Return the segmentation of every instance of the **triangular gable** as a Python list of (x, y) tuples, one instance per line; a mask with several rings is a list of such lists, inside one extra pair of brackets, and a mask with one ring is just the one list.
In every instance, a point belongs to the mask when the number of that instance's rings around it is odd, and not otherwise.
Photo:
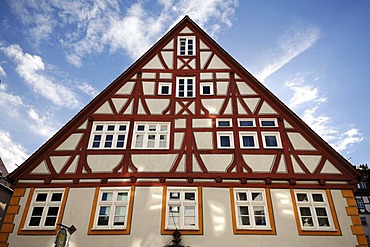
[[(352, 185), (358, 175), (355, 169), (247, 71), (191, 20), (186, 16), (148, 51), (112, 83), (16, 170), (9, 176), (14, 180), (44, 180), (48, 183), (54, 179), (72, 179), (77, 184), (79, 179), (102, 178), (105, 183), (110, 178), (125, 177), (134, 182), (136, 177), (151, 178), (158, 175), (163, 182), (167, 178), (184, 178), (192, 180), (197, 172), (207, 181), (214, 179), (213, 173), (217, 174), (217, 184), (224, 178), (237, 180), (245, 176), (251, 180), (275, 179), (320, 180), (345, 181)], [(169, 142), (171, 152), (138, 150), (129, 146), (120, 151), (112, 150), (97, 152), (91, 149), (92, 143), (90, 136), (96, 123), (108, 122), (115, 124), (125, 123), (127, 128), (126, 139), (132, 146), (134, 126), (138, 122), (168, 122), (172, 136)], [(243, 118), (254, 118), (256, 123), (252, 132), (258, 133), (259, 150), (241, 149), (239, 140), (235, 140), (235, 153), (220, 149), (217, 142), (218, 134), (215, 119), (212, 126), (193, 126), (192, 118), (234, 118), (232, 127), (224, 132), (231, 133), (237, 129), (238, 114)], [(192, 77), (197, 82), (194, 93), (200, 98), (179, 99), (176, 84), (179, 77)], [(196, 55), (188, 57), (176, 55), (181, 37), (193, 38)], [(263, 149), (263, 133), (279, 133), (282, 150)], [(275, 129), (262, 128), (259, 121), (264, 118), (273, 119), (279, 124)], [(194, 133), (211, 131), (208, 138), (213, 140), (205, 144), (199, 143)], [(211, 85), (216, 97), (204, 96), (200, 85)], [(169, 95), (161, 92), (161, 85), (165, 85)], [(239, 139), (238, 134), (233, 133), (231, 138)], [(251, 132), (246, 129), (239, 132)], [(208, 149), (201, 149), (201, 144)]]

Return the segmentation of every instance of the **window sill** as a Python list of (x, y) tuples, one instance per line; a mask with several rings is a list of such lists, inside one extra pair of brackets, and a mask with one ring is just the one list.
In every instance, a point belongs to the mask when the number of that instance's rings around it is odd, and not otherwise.
[(270, 229), (234, 229), (234, 234), (237, 235), (276, 235), (276, 230), (274, 229), (268, 228)]
[[(203, 235), (203, 233), (202, 229), (177, 229), (177, 230), (181, 232), (182, 235)], [(163, 235), (172, 235), (173, 233), (176, 229), (163, 229), (161, 231), (162, 236)]]
[(61, 227), (57, 227), (56, 229), (51, 230), (33, 229), (22, 229), (18, 231), (18, 235), (53, 235), (57, 234), (57, 233), (60, 228)]
[(88, 235), (129, 235), (130, 233), (130, 229), (89, 229), (88, 231)]

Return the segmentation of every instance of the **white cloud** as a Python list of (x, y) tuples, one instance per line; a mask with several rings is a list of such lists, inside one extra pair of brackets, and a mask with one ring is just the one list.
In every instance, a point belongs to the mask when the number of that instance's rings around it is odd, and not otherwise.
[(6, 76), (6, 73), (2, 66), (0, 64), (0, 75), (5, 76)]
[(29, 126), (33, 132), (39, 135), (44, 137), (49, 138), (55, 134), (57, 130), (54, 123), (48, 118), (44, 116), (42, 117), (32, 108), (30, 108), (27, 113), (28, 113), (29, 117), (34, 121), (30, 123), (29, 122)]
[(363, 137), (361, 133), (359, 133), (359, 130), (355, 128), (353, 128), (340, 135), (339, 140), (335, 143), (334, 144), (334, 148), (339, 151), (342, 151), (353, 145), (362, 141), (363, 139)]
[(303, 52), (311, 47), (317, 42), (320, 37), (320, 30), (315, 27), (292, 27), (278, 40), (278, 46), (267, 55), (264, 59), (268, 65), (264, 65), (262, 70), (256, 73), (256, 78), (262, 82), (268, 77), (288, 63), (294, 58)]
[(1, 157), (8, 171), (11, 172), (17, 168), (16, 164), (19, 165), (25, 161), (28, 157), (27, 153), (26, 155), (26, 150), (19, 144), (15, 143), (11, 138), (10, 134), (9, 133), (5, 131), (0, 129), (0, 151)]
[(77, 89), (78, 87), (81, 91), (90, 96), (93, 97), (97, 96), (97, 95), (99, 92), (91, 85), (87, 83), (84, 82), (82, 83), (77, 84)]
[(9, 58), (13, 59), (16, 64), (16, 70), (19, 75), (33, 90), (35, 92), (39, 94), (56, 105), (59, 106), (71, 108), (76, 108), (80, 106), (80, 102), (76, 97), (75, 93), (65, 86), (54, 82), (45, 74), (45, 65), (42, 60), (40, 56), (24, 53), (19, 45), (11, 45), (7, 47), (2, 47), (1, 49)]

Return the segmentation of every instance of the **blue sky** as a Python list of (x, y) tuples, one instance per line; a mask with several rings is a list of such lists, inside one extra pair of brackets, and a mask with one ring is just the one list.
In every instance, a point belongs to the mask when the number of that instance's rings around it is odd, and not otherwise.
[(224, 0), (135, 1), (113, 0), (64, 1), (52, 0), (29, 1), (13, 0), (0, 0), (0, 155), (9, 171), (13, 170), (35, 151), (92, 99), (125, 70), (184, 16), (188, 15), (213, 37), (220, 45), (287, 105), (326, 141), (354, 165), (368, 163), (370, 159), (370, 128), (368, 124), (370, 100), (368, 93), (370, 86), (370, 1), (364, 0), (349, 1), (339, 0), (279, 0), (250, 1)]

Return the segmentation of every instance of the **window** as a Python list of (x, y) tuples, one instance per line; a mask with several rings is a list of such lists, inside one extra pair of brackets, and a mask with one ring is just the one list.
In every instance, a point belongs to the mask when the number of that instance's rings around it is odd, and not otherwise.
[(142, 149), (169, 149), (169, 139), (170, 123), (143, 123), (139, 122), (135, 124), (134, 129), (133, 148)]
[(276, 119), (260, 119), (260, 126), (263, 127), (277, 127), (277, 123)]
[(238, 120), (239, 126), (240, 127), (255, 127), (255, 120), (253, 119), (240, 119)]
[(90, 220), (90, 226), (88, 234), (129, 234), (132, 212), (132, 208), (134, 189), (133, 187), (124, 187), (120, 188), (96, 188), (93, 208), (92, 209)]
[(279, 133), (277, 132), (262, 132), (262, 139), (264, 148), (280, 148), (282, 147)]
[(294, 208), (297, 219), (297, 224), (299, 231), (301, 235), (308, 234), (312, 233), (314, 231), (330, 231), (332, 235), (340, 234), (338, 222), (335, 215), (331, 215), (335, 213), (330, 193), (329, 191), (318, 190), (312, 191), (299, 190), (295, 190), (292, 193)]
[[(61, 222), (61, 220), (63, 213), (66, 199), (69, 189), (36, 189), (32, 188), (30, 191), (29, 198), (27, 204), (28, 206), (24, 213), (22, 220), (20, 229), (18, 233), (21, 234), (34, 234), (32, 233), (26, 233), (30, 230), (39, 230), (38, 233), (41, 234), (55, 234), (57, 230), (57, 224)], [(45, 231), (46, 232), (40, 232), (40, 230)]]
[(216, 120), (217, 126), (218, 127), (232, 127), (232, 123), (231, 119), (218, 119)]
[(361, 222), (363, 226), (367, 226), (368, 225), (367, 222), (366, 216), (360, 216)]
[(162, 223), (162, 234), (172, 234), (174, 229), (180, 229), (182, 234), (202, 234), (201, 205), (201, 189), (194, 187), (183, 187), (179, 188), (173, 187), (164, 188), (164, 196), (163, 200), (164, 202), (162, 214), (164, 225)]
[(272, 206), (269, 191), (270, 190), (260, 189), (235, 188), (230, 190), (230, 193), (232, 205), (232, 214), (234, 233), (237, 234), (276, 234), (272, 213)]
[(90, 142), (89, 147), (93, 149), (124, 149), (126, 146), (126, 141), (129, 122), (94, 122), (92, 128), (92, 133), (90, 137)]
[(241, 148), (259, 148), (257, 134), (256, 132), (240, 132), (240, 144)]
[(188, 98), (195, 97), (195, 78), (193, 77), (178, 77), (177, 80), (177, 97), (184, 98)]
[(214, 94), (213, 89), (213, 84), (211, 83), (201, 83), (201, 95), (212, 95)]
[(158, 95), (170, 95), (171, 93), (171, 83), (161, 83), (160, 81), (158, 91)]
[(195, 38), (193, 37), (179, 37), (178, 42), (178, 55), (194, 56), (195, 54)]
[(358, 188), (365, 189), (367, 188), (367, 183), (363, 181), (358, 184)]
[(370, 211), (370, 197), (368, 196), (355, 196), (356, 201), (357, 205), (357, 207), (360, 213), (369, 213)]
[(218, 148), (226, 148), (224, 149), (230, 148), (234, 148), (233, 133), (231, 132), (217, 132), (217, 142)]

